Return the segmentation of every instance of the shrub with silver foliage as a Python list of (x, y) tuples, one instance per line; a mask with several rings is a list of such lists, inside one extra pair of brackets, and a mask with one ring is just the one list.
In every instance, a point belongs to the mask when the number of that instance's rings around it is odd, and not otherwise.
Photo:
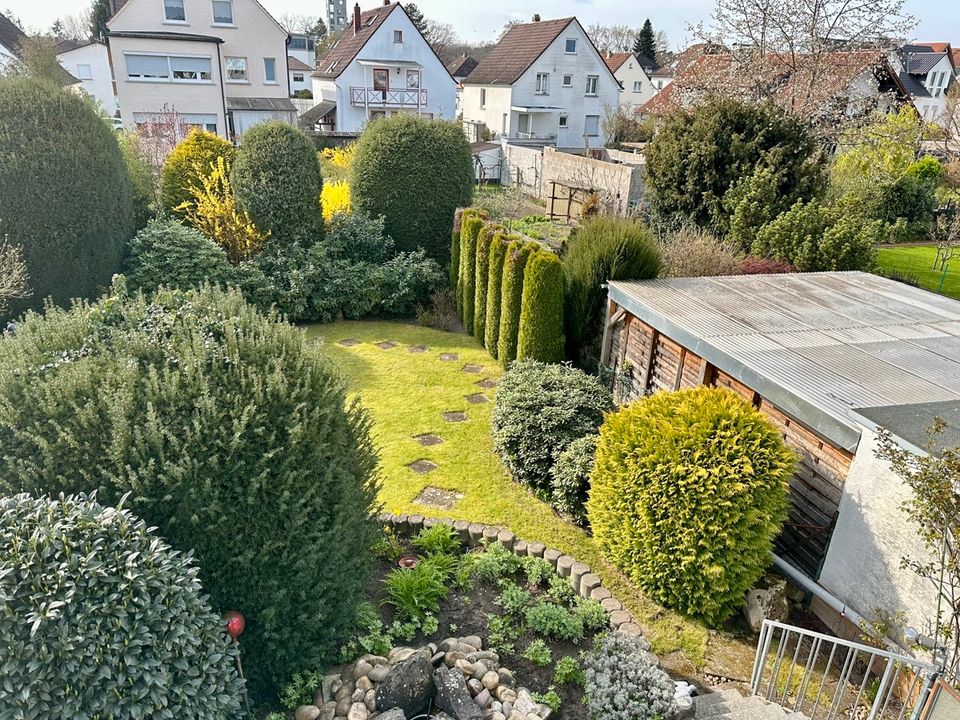
[(240, 702), (243, 685), (234, 668), (236, 650), (227, 640), (222, 619), (212, 611), (202, 591), (191, 556), (174, 551), (128, 511), (105, 507), (85, 497), (36, 498), (24, 494), (0, 499), (0, 679), (0, 718), (78, 718), (222, 720), (241, 717)]
[(584, 665), (586, 677), (585, 693), (588, 710), (595, 720), (669, 720), (675, 716), (674, 685), (667, 674), (659, 667), (657, 659), (650, 651), (650, 645), (642, 638), (629, 636), (619, 632), (613, 632), (605, 637), (593, 653), (585, 656)]

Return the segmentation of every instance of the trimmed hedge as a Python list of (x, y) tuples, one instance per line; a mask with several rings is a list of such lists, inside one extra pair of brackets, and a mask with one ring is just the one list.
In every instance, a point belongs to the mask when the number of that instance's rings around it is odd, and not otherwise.
[(497, 358), (498, 354), (503, 268), (508, 245), (506, 232), (501, 230), (494, 234), (491, 243), (489, 257), (488, 281), (484, 343), (492, 357)]
[(535, 245), (516, 238), (509, 244), (505, 255), (501, 291), (500, 329), (498, 343), (498, 357), (502, 366), (507, 367), (517, 357), (517, 344), (520, 321), (525, 269), (530, 256), (535, 250)]
[(195, 550), (203, 584), (216, 610), (241, 609), (248, 621), (243, 640), (243, 661), (252, 687), (261, 698), (297, 672), (333, 661), (337, 644), (348, 632), (368, 579), (370, 548), (377, 541), (375, 459), (364, 411), (347, 400), (345, 384), (337, 370), (309, 346), (300, 330), (257, 311), (235, 292), (206, 287), (199, 290), (157, 292), (152, 299), (128, 295), (120, 277), (109, 299), (27, 317), (0, 347), (0, 494), (98, 491), (100, 501), (111, 503), (130, 493), (125, 503), (175, 547)]
[(478, 237), (484, 226), (484, 221), (481, 217), (471, 216), (463, 221), (461, 233), (460, 274), (458, 300), (462, 321), (467, 332), (473, 335), (475, 306), (476, 260), (476, 251)]
[(429, 120), (406, 114), (398, 115), (369, 124), (357, 143), (351, 173), (351, 186), (355, 211), (374, 217), (385, 216), (387, 233), (393, 237), (399, 251), (412, 251), (421, 247), (444, 267), (450, 261), (449, 244), (455, 208), (470, 205), (473, 191), (474, 170), (470, 147), (460, 126), (450, 121)]
[(547, 362), (561, 362), (564, 358), (564, 333), (563, 307), (564, 301), (564, 277), (561, 262), (555, 254), (542, 248), (533, 253), (525, 268), (517, 346), (517, 358), (526, 358)]
[(0, 238), (6, 236), (10, 244), (22, 247), (32, 297), (10, 301), (7, 316), (15, 316), (29, 308), (40, 309), (48, 296), (57, 304), (66, 305), (71, 299), (94, 297), (120, 269), (127, 242), (133, 235), (131, 188), (116, 135), (87, 99), (42, 81), (24, 77), (0, 77)]
[(0, 716), (12, 718), (137, 718), (217, 720), (242, 717), (243, 684), (234, 667), (238, 647), (228, 640), (222, 618), (212, 610), (198, 579), (198, 570), (190, 555), (175, 550), (129, 511), (105, 507), (86, 497), (36, 498), (23, 494), (0, 498), (0, 596), (5, 604), (0, 620)]
[(792, 452), (785, 447), (778, 430), (757, 409), (732, 392), (723, 388), (700, 387), (692, 389), (657, 393), (608, 415), (601, 428), (587, 509), (594, 538), (602, 553), (660, 603), (717, 626), (743, 606), (744, 593), (755, 584), (769, 564), (772, 544), (788, 514), (788, 482), (795, 460)]
[(219, 158), (223, 157), (230, 168), (235, 155), (235, 148), (230, 142), (214, 133), (199, 129), (192, 129), (186, 138), (176, 145), (167, 157), (160, 174), (159, 204), (161, 209), (180, 218), (185, 217), (185, 212), (176, 208), (185, 203), (191, 203), (195, 200), (190, 188), (200, 186), (200, 173), (209, 174)]
[(128, 284), (131, 290), (142, 290), (149, 293), (162, 285), (172, 288), (185, 289), (209, 283), (224, 286), (237, 281), (238, 273), (220, 246), (197, 231), (174, 220), (151, 220), (131, 241), (127, 260)]
[(461, 208), (457, 208), (454, 217), (454, 224), (452, 233), (450, 253), (449, 276), (449, 280), (451, 291), (456, 295), (459, 282), (459, 271), (461, 239), (460, 237), (463, 219), (467, 209)]
[(487, 298), (489, 275), (490, 248), (493, 236), (500, 229), (496, 226), (487, 222), (483, 227), (478, 235), (475, 253), (475, 290), (473, 335), (484, 342), (485, 337), (485, 329), (487, 310)]

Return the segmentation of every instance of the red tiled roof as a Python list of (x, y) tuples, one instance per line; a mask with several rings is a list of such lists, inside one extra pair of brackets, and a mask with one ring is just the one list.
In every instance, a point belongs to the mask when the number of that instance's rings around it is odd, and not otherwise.
[(288, 67), (290, 71), (311, 71), (315, 69), (299, 59), (293, 56), (288, 56)]
[(926, 47), (930, 48), (932, 52), (941, 53), (946, 52), (950, 47), (950, 42), (939, 42), (923, 43), (917, 42), (919, 43), (912, 43), (912, 44)]
[(960, 69), (960, 48), (951, 48), (951, 59), (954, 67)]
[(507, 31), (494, 48), (478, 65), (463, 83), (471, 85), (511, 85), (521, 76), (565, 29), (577, 19), (571, 17), (514, 25)]
[(380, 27), (388, 16), (398, 7), (399, 3), (394, 2), (387, 5), (380, 5), (370, 10), (362, 12), (360, 16), (360, 30), (354, 34), (352, 14), (348, 16), (348, 22), (339, 41), (318, 60), (317, 69), (312, 76), (318, 78), (335, 79), (346, 69), (366, 43)]
[(604, 61), (610, 70), (610, 71), (615, 73), (627, 60), (633, 58), (633, 53), (623, 52), (619, 53), (608, 53), (604, 55)]

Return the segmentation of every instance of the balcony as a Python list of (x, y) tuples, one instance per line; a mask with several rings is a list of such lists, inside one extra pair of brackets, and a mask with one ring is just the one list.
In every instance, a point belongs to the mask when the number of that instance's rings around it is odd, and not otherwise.
[(350, 104), (357, 107), (398, 108), (408, 108), (427, 107), (427, 91), (423, 89), (392, 89), (382, 90), (369, 87), (350, 87)]

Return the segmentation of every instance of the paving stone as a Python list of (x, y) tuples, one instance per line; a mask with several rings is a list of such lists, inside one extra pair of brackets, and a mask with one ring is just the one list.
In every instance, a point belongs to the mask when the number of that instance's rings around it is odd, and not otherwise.
[(468, 420), (466, 413), (462, 411), (449, 411), (442, 413), (443, 418), (448, 422), (464, 422)]
[(628, 623), (632, 623), (633, 619), (630, 613), (624, 610), (616, 610), (610, 613), (610, 625), (613, 629), (617, 629), (622, 625)]
[(389, 350), (397, 346), (399, 343), (392, 341), (386, 341), (377, 343), (377, 347), (383, 350)]
[(426, 459), (419, 459), (406, 465), (410, 469), (419, 474), (425, 474), (437, 469), (438, 465)]
[[(439, 488), (427, 485), (413, 501), (414, 504), (427, 506), (442, 509), (450, 509), (460, 500), (464, 497), (463, 493), (453, 490)], [(451, 524), (451, 521), (444, 524)], [(469, 523), (465, 523), (465, 528), (468, 524)], [(454, 523), (454, 529), (457, 529)]]
[(411, 353), (418, 354), (426, 352), (429, 348), (425, 345), (413, 345), (408, 347), (408, 352)]
[(459, 359), (459, 354), (455, 353), (441, 353), (439, 357), (440, 361), (449, 362), (455, 361)]
[(351, 347), (360, 344), (360, 341), (350, 338), (340, 340), (337, 344), (346, 347)]
[(479, 404), (484, 404), (489, 402), (489, 398), (485, 395), (481, 393), (466, 395), (465, 398), (468, 403), (476, 405)]
[(475, 384), (479, 387), (486, 389), (491, 389), (497, 387), (498, 381), (491, 378), (487, 378), (476, 382)]
[(619, 626), (618, 631), (626, 634), (632, 636), (636, 636), (638, 637), (642, 635), (642, 631), (639, 625), (635, 623), (629, 622), (630, 623), (625, 623)]
[(468, 364), (463, 366), (462, 372), (466, 373), (475, 374), (479, 374), (483, 371), (483, 367), (479, 365)]
[(433, 434), (423, 434), (413, 437), (421, 446), (427, 447), (441, 444), (445, 441), (440, 437)]

